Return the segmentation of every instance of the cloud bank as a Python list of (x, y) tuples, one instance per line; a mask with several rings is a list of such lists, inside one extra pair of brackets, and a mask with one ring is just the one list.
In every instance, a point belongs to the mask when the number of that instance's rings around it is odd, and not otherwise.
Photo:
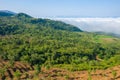
[(98, 32), (98, 31), (111, 33), (120, 34), (120, 18), (54, 18), (54, 20), (57, 20), (65, 22), (76, 26), (85, 31), (94, 32)]

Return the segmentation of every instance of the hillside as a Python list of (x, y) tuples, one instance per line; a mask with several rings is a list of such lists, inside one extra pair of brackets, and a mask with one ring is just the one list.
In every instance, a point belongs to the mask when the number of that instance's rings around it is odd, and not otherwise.
[[(75, 26), (58, 21), (54, 21), (49, 19), (35, 18), (32, 17), (24, 13), (20, 13), (13, 16), (8, 16), (0, 17), (0, 61), (4, 62), (5, 61), (12, 63), (20, 62), (22, 64), (26, 63), (33, 67), (35, 67), (36, 73), (37, 76), (40, 73), (42, 68), (43, 69), (58, 68), (73, 71), (89, 70), (89, 71), (93, 70), (106, 69), (120, 64), (120, 58), (119, 60), (120, 54), (120, 39), (116, 37), (110, 35), (93, 33), (85, 32), (81, 30)], [(4, 71), (4, 69), (9, 69), (4, 66), (0, 69)], [(2, 71), (0, 74), (3, 73)], [(4, 75), (0, 75), (3, 76), (4, 78)]]
[(72, 25), (66, 24), (62, 22), (58, 21), (54, 21), (47, 19), (43, 19), (39, 18), (39, 19), (32, 18), (32, 17), (28, 15), (23, 13), (18, 13), (20, 14), (15, 14), (17, 15), (10, 17), (12, 16), (8, 17), (1, 17), (0, 20), (1, 24), (0, 22), (0, 33), (1, 35), (12, 34), (17, 34), (21, 33), (19, 34), (26, 32), (24, 31), (29, 32), (26, 30), (29, 30), (30, 28), (31, 32), (34, 31), (45, 29), (45, 30), (49, 28), (51, 28), (51, 30), (54, 29), (59, 30), (72, 31), (76, 31), (80, 32), (82, 31), (78, 28)]

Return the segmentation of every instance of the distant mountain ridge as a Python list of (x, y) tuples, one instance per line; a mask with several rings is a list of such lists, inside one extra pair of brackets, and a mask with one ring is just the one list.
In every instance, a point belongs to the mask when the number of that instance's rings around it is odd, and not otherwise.
[(12, 16), (16, 14), (17, 13), (7, 10), (0, 10), (0, 16)]
[(29, 18), (33, 18), (29, 15), (24, 13), (19, 13), (15, 15), (15, 16), (19, 18), (22, 17)]

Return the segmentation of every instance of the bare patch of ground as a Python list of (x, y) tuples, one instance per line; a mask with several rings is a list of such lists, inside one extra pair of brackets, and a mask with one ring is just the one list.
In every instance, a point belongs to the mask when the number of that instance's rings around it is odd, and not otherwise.
[[(115, 67), (104, 70), (100, 70), (88, 71), (74, 71), (74, 72), (63, 69), (57, 68), (53, 68), (47, 69), (43, 67), (42, 68), (41, 72), (37, 75), (35, 75), (35, 72), (34, 67), (29, 65), (29, 64), (21, 62), (14, 62), (14, 65), (9, 65), (11, 64), (7, 62), (9, 61), (0, 61), (0, 70), (1, 72), (3, 68), (4, 69), (5, 66), (6, 68), (6, 69), (3, 75), (0, 75), (0, 80), (27, 80), (25, 79), (32, 80), (120, 80), (120, 64), (119, 66), (115, 66)], [(15, 72), (18, 71), (22, 74), (19, 77), (19, 79), (15, 77)], [(6, 66), (7, 64), (7, 68)]]

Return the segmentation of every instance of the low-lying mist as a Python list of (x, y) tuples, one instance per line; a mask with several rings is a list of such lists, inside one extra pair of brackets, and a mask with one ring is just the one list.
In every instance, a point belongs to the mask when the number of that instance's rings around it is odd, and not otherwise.
[(109, 33), (120, 34), (120, 18), (54, 18), (54, 20), (57, 20), (65, 22), (76, 26), (85, 31), (94, 32), (105, 32)]

